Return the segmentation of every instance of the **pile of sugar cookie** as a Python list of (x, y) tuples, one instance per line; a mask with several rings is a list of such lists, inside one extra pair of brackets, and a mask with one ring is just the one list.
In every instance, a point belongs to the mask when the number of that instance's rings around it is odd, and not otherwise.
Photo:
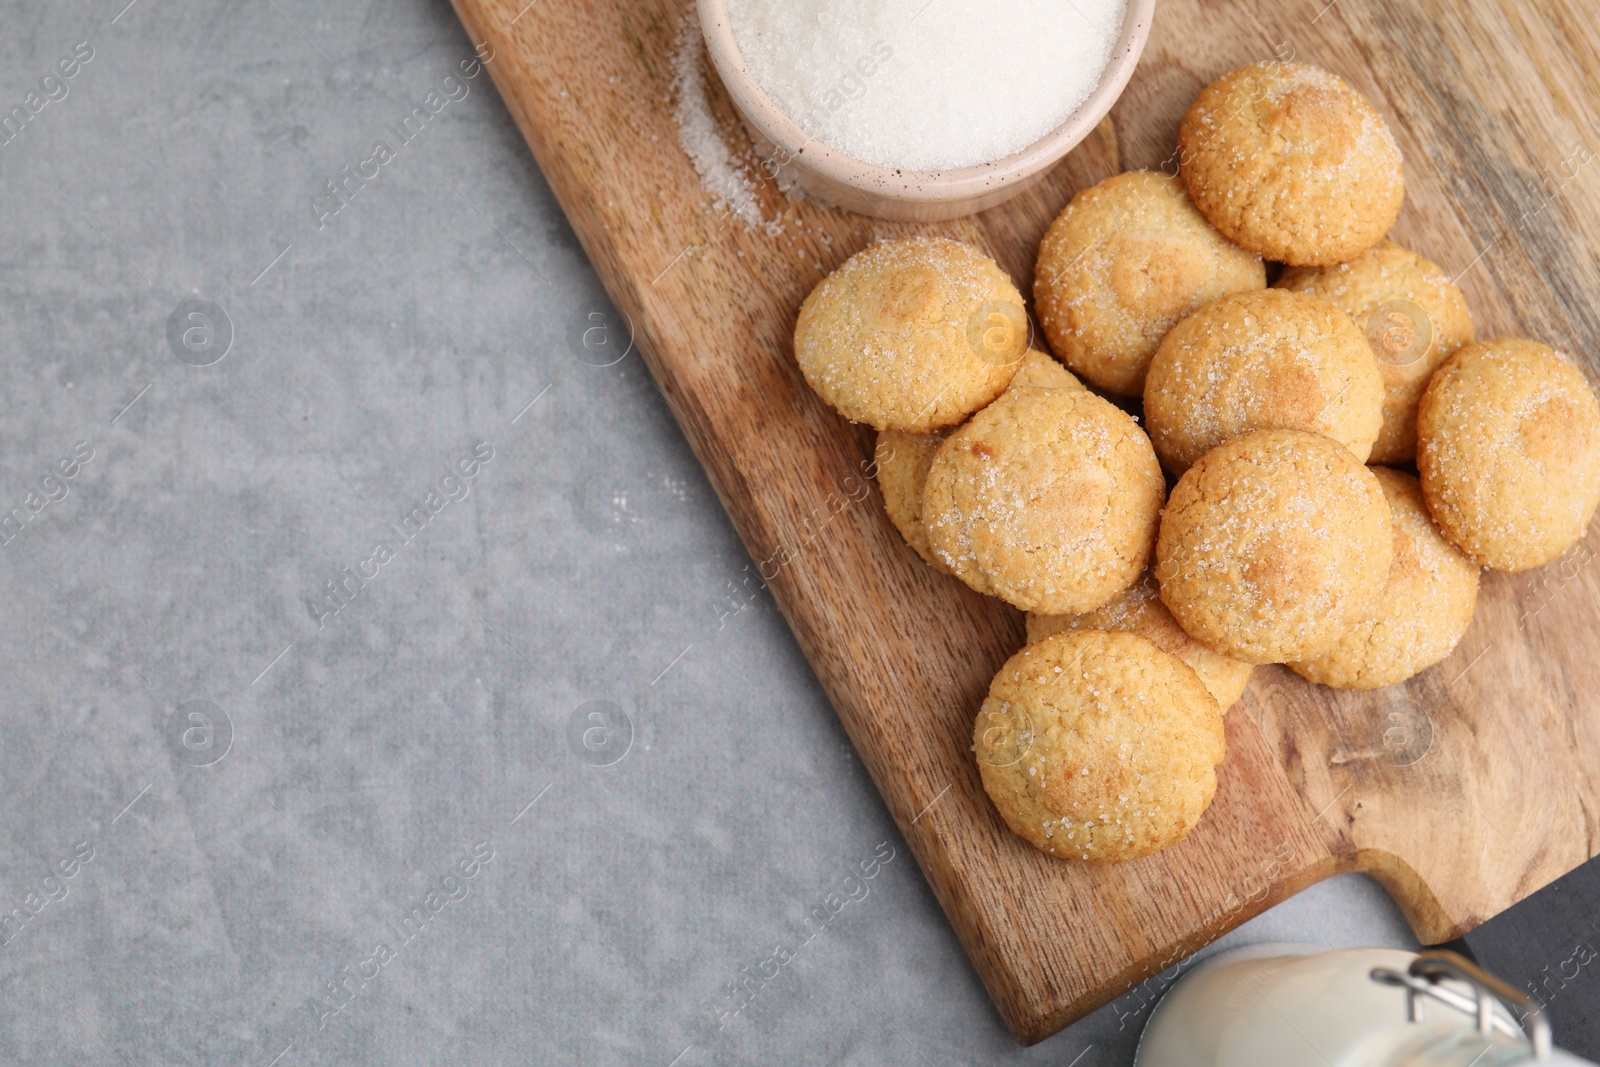
[[(1404, 200), (1400, 151), (1379, 112), (1340, 78), (1312, 65), (1270, 62), (1233, 70), (1202, 90), (1180, 124), (1177, 174), (1122, 173), (1075, 195), (1042, 238), (1034, 279), (1035, 314), (1057, 359), (1032, 348), (1025, 302), (1010, 278), (982, 252), (951, 239), (888, 239), (857, 253), (815, 287), (798, 314), (795, 357), (812, 388), (846, 418), (877, 428), (876, 473), (890, 520), (927, 565), (1026, 611), (1028, 644), (1003, 664), (975, 721), (973, 745), (983, 784), (1007, 826), (1038, 849), (1065, 858), (1101, 862), (1141, 858), (1184, 837), (1211, 802), (1224, 752), (1223, 713), (1241, 697), (1254, 665), (1280, 663), (1313, 683), (1360, 690), (1399, 683), (1448, 656), (1474, 615), (1480, 567), (1516, 572), (1554, 561), (1582, 538), (1600, 500), (1600, 406), (1584, 375), (1564, 355), (1529, 339), (1479, 341), (1459, 288), (1436, 264), (1385, 239)], [(1286, 267), (1269, 288), (1269, 261)]]

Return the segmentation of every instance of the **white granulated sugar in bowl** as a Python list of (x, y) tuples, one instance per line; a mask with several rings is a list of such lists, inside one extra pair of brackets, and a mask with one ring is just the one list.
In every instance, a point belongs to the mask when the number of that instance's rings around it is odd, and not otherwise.
[(1109, 62), (1127, 12), (1124, 0), (726, 0), (730, 26), (746, 67), (774, 102), (812, 137), (857, 160), (882, 166), (924, 171), (950, 170), (1000, 159), (1037, 141), (1063, 122), (1092, 92)]

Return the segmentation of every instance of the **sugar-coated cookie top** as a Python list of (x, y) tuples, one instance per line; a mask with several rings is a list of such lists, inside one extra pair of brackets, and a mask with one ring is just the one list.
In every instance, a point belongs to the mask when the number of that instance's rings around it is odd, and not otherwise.
[(1009, 659), (996, 676), (974, 726), (974, 745), (984, 786), (1008, 826), (1039, 849), (1061, 857), (1100, 862), (1134, 859), (1175, 843), (1196, 824), (1215, 792), (1215, 766), (1224, 758), (1224, 725), (1216, 703), (1191, 667), (1135, 634), (1084, 630), (1055, 635), (1028, 646)]
[(881, 428), (921, 432), (957, 424), (1000, 394), (1015, 374), (1028, 347), (1028, 324), (1020, 292), (992, 260), (969, 245), (943, 238), (912, 237), (879, 242), (854, 255), (820, 282), (801, 306), (794, 337), (796, 359), (811, 388), (846, 418)]
[(923, 512), (930, 545), (940, 560), (973, 588), (1025, 609), (1061, 613), (1095, 609), (1135, 581), (1148, 561), (1166, 485), (1146, 436), (1126, 413), (1083, 388), (1010, 390), (943, 442), (928, 474)]
[(1206, 302), (1230, 293), (1265, 288), (1265, 269), (1260, 257), (1229, 242), (1195, 209), (1178, 178), (1147, 170), (1120, 174), (1078, 193), (1049, 227), (1041, 243), (1035, 275), (1034, 294), (1041, 325), (1053, 348), (1065, 362), (1099, 388), (1124, 396), (1139, 396), (1148, 364), (1163, 336), (1177, 321)]
[(1521, 571), (1552, 561), (1581, 540), (1600, 500), (1600, 403), (1582, 372), (1553, 348), (1526, 339), (1500, 339), (1466, 345), (1440, 367), (1423, 395), (1418, 412), (1418, 465), (1427, 506), (1446, 536), (1478, 563), (1498, 570)]
[(1364, 97), (1331, 72), (1308, 64), (1269, 61), (1231, 70), (1203, 89), (1181, 121), (1179, 139), (1179, 171), (1196, 206), (1225, 236), (1268, 259), (1295, 265), (1323, 265), (1351, 260), (1381, 239), (1397, 218), (1405, 193), (1400, 151), (1385, 122)]
[(1031, 644), (1057, 633), (1087, 629), (1126, 632), (1145, 637), (1164, 651), (1179, 658), (1194, 670), (1222, 709), (1227, 710), (1241, 697), (1252, 672), (1251, 665), (1213, 652), (1183, 631), (1160, 598), (1159, 587), (1153, 571), (1147, 570), (1138, 582), (1099, 609), (1076, 615), (1044, 615), (1031, 612), (1027, 618), (1027, 637)]
[(1172, 493), (1161, 523), (1156, 570), (1163, 600), (1185, 631), (1217, 652), (1256, 664), (1308, 659), (1326, 649), (1360, 618), (1384, 585), (1394, 548), (1389, 511), (1378, 479), (1343, 446), (1321, 435), (1291, 430), (1259, 430), (1233, 438), (1209, 452), (1184, 474)]
[[(950, 431), (940, 430), (922, 434), (886, 430), (879, 433), (875, 449), (878, 484), (890, 519), (907, 543), (927, 562), (937, 570), (950, 574), (949, 569), (931, 552), (922, 518), (923, 492), (928, 473), (939, 446)], [(1064, 367), (1052, 357), (1036, 350), (1029, 350), (1006, 391), (1046, 388), (1082, 388), (1081, 383)]]
[(1373, 353), (1363, 334), (1342, 310), (1320, 298), (1279, 288), (1226, 296), (1208, 304), (1176, 325), (1161, 343), (1146, 378), (1144, 415), (1151, 439), (1166, 469), (1177, 476), (1213, 446), (1252, 429), (1297, 429), (1321, 434), (1344, 443), (1356, 458), (1365, 462), (1382, 423), (1383, 384)]

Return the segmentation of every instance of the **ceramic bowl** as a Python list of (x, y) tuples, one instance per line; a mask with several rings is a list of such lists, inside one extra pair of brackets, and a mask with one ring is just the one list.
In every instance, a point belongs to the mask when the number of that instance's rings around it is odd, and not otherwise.
[(859, 213), (894, 220), (933, 221), (974, 213), (999, 204), (1027, 188), (1084, 139), (1107, 114), (1127, 84), (1143, 50), (1151, 25), (1155, 0), (1128, 0), (1126, 16), (1110, 59), (1095, 89), (1066, 120), (1038, 141), (1006, 157), (978, 165), (942, 171), (913, 171), (880, 166), (849, 157), (810, 136), (775, 104), (751, 74), (741, 56), (730, 25), (725, 0), (698, 0), (699, 17), (710, 57), (735, 106), (761, 153), (814, 197)]

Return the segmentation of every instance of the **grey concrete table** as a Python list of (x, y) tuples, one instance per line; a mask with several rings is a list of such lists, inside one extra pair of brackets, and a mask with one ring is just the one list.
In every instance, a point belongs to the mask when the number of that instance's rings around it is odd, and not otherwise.
[[(748, 560), (636, 354), (601, 368), (568, 347), (567, 322), (605, 304), (595, 278), (486, 76), (466, 77), (472, 49), (443, 0), (338, 7), (298, 0), (76, 0), (8, 2), (0, 50), (0, 209), (4, 235), (0, 381), (0, 646), (7, 672), (0, 735), (0, 1056), (5, 1064), (411, 1064), (1126, 1063), (1158, 980), (1033, 1050), (1007, 1036), (770, 599), (724, 618), (725, 593)], [(1226, 939), (1406, 944), (1409, 934), (1375, 884), (1350, 877), (1313, 889)], [(845, 904), (809, 942), (795, 932), (804, 910), (835, 893)], [(764, 971), (743, 1010), (728, 988)], [(779, 943), (794, 952), (775, 975), (762, 963)], [(427, 123), (400, 124), (433, 91)]]

